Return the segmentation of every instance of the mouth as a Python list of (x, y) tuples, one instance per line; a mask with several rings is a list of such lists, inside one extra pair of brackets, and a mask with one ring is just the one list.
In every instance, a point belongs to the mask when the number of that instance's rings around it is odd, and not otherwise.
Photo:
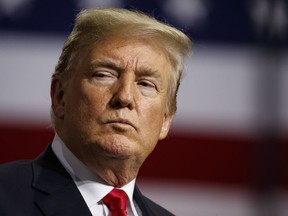
[(110, 124), (117, 126), (124, 127), (134, 127), (132, 128), (136, 129), (135, 125), (130, 121), (126, 119), (112, 119), (114, 120), (110, 120), (105, 123)]

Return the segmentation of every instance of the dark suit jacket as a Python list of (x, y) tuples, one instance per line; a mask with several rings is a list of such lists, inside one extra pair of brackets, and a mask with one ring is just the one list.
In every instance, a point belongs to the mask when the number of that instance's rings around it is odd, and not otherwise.
[[(55, 155), (50, 146), (49, 146), (46, 151), (33, 161), (19, 161), (6, 164), (0, 166), (0, 215), (3, 216), (78, 216), (92, 216), (85, 202), (71, 177), (67, 172)], [(144, 216), (169, 216), (174, 215), (169, 212), (144, 196), (141, 193), (136, 185), (134, 193), (134, 198), (141, 210)]]

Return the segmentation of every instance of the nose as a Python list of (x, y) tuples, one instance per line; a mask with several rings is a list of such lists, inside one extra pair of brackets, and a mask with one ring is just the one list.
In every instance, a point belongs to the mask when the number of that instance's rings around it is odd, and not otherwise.
[(119, 79), (116, 85), (113, 96), (111, 100), (111, 102), (112, 106), (118, 108), (122, 108), (126, 107), (130, 109), (131, 110), (135, 108), (135, 97), (136, 92), (134, 80), (128, 77), (126, 78)]

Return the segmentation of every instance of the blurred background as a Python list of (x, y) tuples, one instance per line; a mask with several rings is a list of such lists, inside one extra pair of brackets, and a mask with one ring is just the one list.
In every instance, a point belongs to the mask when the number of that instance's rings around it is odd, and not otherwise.
[(92, 7), (120, 7), (139, 10), (154, 16), (158, 19), (182, 29), (189, 35), (193, 42), (193, 53), (186, 62), (185, 74), (179, 91), (178, 102), (178, 111), (169, 137), (159, 143), (156, 149), (143, 166), (138, 180), (143, 193), (155, 200), (177, 215), (186, 216), (288, 216), (288, 22), (288, 0), (149, 0), (143, 1), (121, 0), (68, 0), (64, 1), (48, 0), (0, 0), (0, 163), (21, 159), (30, 159), (35, 157), (52, 141), (53, 133), (50, 127), (50, 104), (49, 89), (51, 76), (61, 51), (64, 40), (71, 30), (75, 16), (80, 9)]

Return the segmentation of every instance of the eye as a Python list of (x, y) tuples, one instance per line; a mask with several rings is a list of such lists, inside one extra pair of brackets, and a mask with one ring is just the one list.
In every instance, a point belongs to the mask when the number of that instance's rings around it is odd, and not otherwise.
[(157, 93), (159, 93), (157, 85), (153, 81), (147, 80), (139, 80), (137, 83), (139, 90), (140, 91), (142, 95), (150, 97), (153, 97), (157, 95)]
[(94, 72), (92, 76), (97, 79), (108, 79), (112, 78), (110, 79), (117, 77), (117, 75), (111, 72), (105, 71), (97, 71), (95, 72)]
[(155, 89), (156, 88), (155, 84), (149, 81), (139, 81), (138, 84), (139, 85), (146, 88), (151, 88)]

